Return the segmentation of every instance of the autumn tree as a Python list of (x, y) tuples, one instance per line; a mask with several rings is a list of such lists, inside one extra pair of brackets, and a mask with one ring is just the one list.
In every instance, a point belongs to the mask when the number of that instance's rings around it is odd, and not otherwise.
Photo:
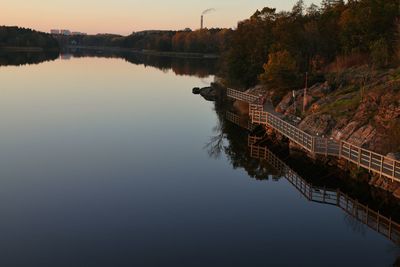
[(294, 87), (299, 83), (298, 76), (299, 78), (297, 65), (295, 60), (289, 52), (285, 50), (279, 51), (269, 54), (268, 61), (263, 67), (264, 69), (264, 73), (260, 75), (260, 81), (267, 85), (271, 87), (275, 87), (281, 89), (285, 91)]

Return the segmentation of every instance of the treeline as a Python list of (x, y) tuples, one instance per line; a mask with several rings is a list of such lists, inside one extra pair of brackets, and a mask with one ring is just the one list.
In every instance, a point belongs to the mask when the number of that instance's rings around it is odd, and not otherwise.
[(11, 47), (9, 48), (17, 47), (15, 48), (22, 47), (30, 47), (41, 48), (45, 50), (50, 49), (58, 49), (58, 44), (57, 40), (53, 38), (50, 34), (45, 33), (36, 31), (29, 29), (17, 27), (0, 26), (0, 47)]
[(319, 79), (320, 75), (331, 68), (344, 68), (354, 65), (367, 63), (377, 68), (386, 67), (395, 61), (400, 52), (399, 33), (399, 0), (350, 0), (346, 2), (339, 0), (334, 2), (325, 0), (320, 7), (313, 5), (306, 8), (303, 1), (298, 1), (291, 12), (278, 12), (274, 9), (268, 7), (256, 12), (248, 19), (239, 23), (237, 28), (230, 37), (229, 46), (222, 60), (221, 75), (233, 85), (245, 87), (249, 87), (261, 82), (267, 85), (287, 90), (304, 85), (304, 73), (309, 72), (311, 81)]
[(219, 53), (225, 49), (228, 37), (233, 31), (226, 29), (202, 29), (204, 30), (190, 31), (146, 31), (134, 33), (128, 36), (105, 34), (82, 36), (63, 37), (65, 43), (86, 46), (97, 46), (116, 47), (127, 48), (137, 50), (152, 50), (164, 52), (206, 53)]

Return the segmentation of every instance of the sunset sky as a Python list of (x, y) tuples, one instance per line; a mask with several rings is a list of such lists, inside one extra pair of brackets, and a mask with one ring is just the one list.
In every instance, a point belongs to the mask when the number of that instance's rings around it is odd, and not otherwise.
[[(47, 0), (0, 0), (0, 25), (14, 25), (26, 27), (48, 32), (52, 28), (86, 32), (90, 34), (99, 33), (116, 33), (126, 35), (134, 31), (149, 29), (171, 29), (176, 30), (188, 27), (195, 29), (199, 27), (200, 21), (200, 15), (203, 10), (210, 8), (217, 9), (205, 18), (205, 27), (235, 27), (238, 21), (248, 18), (256, 10), (267, 6), (274, 7), (280, 10), (290, 10), (297, 0), (175, 0), (166, 1), (162, 0)], [(306, 5), (313, 3), (319, 4), (321, 0), (305, 0)]]

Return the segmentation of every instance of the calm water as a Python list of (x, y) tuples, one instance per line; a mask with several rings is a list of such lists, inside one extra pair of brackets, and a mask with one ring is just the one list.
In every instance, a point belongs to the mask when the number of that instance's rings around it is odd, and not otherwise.
[(163, 70), (143, 64), (139, 65), (117, 58), (81, 58), (57, 60), (36, 65), (0, 67), (0, 123), (1, 127), (0, 142), (0, 240), (0, 266), (391, 266), (400, 254), (396, 246), (382, 235), (353, 220), (337, 207), (308, 201), (285, 179), (256, 180), (248, 175), (267, 177), (271, 169), (261, 169), (259, 161), (248, 156), (244, 132), (238, 133), (238, 144), (223, 131), (221, 116), (216, 113), (214, 104), (191, 94), (191, 87), (208, 85), (214, 78), (202, 70), (197, 76), (175, 75), (194, 72)]

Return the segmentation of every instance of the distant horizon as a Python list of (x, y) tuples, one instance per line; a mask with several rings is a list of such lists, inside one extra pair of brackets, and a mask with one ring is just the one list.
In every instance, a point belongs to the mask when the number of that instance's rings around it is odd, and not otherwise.
[[(205, 28), (235, 28), (238, 22), (249, 18), (254, 12), (267, 6), (275, 8), (279, 11), (290, 10), (298, 0), (255, 0), (250, 3), (244, 3), (240, 0), (221, 0), (217, 3), (210, 0), (205, 0), (201, 4), (188, 1), (183, 3), (179, 0), (170, 0), (169, 2), (154, 0), (148, 3), (143, 3), (136, 0), (115, 0), (112, 4), (105, 0), (89, 0), (82, 3), (77, 0), (64, 1), (38, 0), (33, 0), (28, 3), (23, 0), (2, 0), (6, 2), (1, 5), (3, 13), (0, 24), (7, 26), (16, 26), (49, 33), (51, 29), (66, 29), (72, 32), (83, 32), (91, 35), (100, 34), (116, 34), (125, 36), (135, 32), (150, 30), (165, 30), (178, 31), (187, 28), (195, 30), (200, 28), (200, 16), (203, 10), (215, 7), (215, 11), (205, 16)], [(320, 5), (321, 0), (306, 0), (304, 5), (308, 6), (313, 3)]]

